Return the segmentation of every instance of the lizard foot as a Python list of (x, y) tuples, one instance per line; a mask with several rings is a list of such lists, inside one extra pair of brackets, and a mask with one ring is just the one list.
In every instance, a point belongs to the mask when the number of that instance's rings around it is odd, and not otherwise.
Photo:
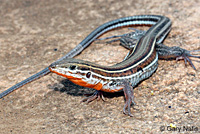
[(81, 102), (84, 102), (89, 103), (96, 99), (98, 100), (103, 99), (101, 100), (105, 101), (105, 99), (103, 95), (103, 92), (101, 91), (95, 91), (93, 94), (88, 97), (84, 98)]
[(182, 58), (185, 62), (185, 65), (187, 65), (187, 62), (191, 65), (194, 70), (196, 70), (196, 69), (193, 63), (192, 64), (192, 60), (189, 58), (191, 57), (200, 59), (200, 56), (199, 56), (195, 54), (191, 54), (192, 52), (196, 52), (200, 51), (200, 50), (193, 50), (189, 51), (181, 48), (178, 49), (183, 52), (182, 53), (181, 55), (176, 57), (176, 60), (181, 60)]

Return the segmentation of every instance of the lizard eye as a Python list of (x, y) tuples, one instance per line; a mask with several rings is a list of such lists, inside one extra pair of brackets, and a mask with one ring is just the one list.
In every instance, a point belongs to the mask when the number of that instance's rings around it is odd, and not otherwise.
[(75, 65), (71, 65), (69, 68), (71, 70), (73, 70), (77, 67)]
[(87, 78), (90, 78), (91, 74), (91, 72), (88, 72), (86, 75)]

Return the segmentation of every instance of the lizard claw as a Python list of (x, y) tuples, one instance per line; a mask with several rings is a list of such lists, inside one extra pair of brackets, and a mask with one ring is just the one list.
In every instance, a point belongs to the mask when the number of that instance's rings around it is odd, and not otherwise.
[(195, 66), (194, 65), (189, 57), (198, 58), (200, 59), (200, 56), (198, 56), (194, 54), (192, 56), (191, 52), (196, 52), (200, 51), (200, 50), (192, 50), (190, 51), (180, 48), (182, 50), (182, 54), (181, 55), (176, 57), (176, 60), (184, 59), (185, 63), (186, 66), (187, 64), (187, 62), (191, 65), (194, 70), (196, 70)]
[(101, 91), (95, 91), (92, 95), (88, 95), (90, 96), (83, 99), (82, 100), (81, 102), (84, 102), (89, 103), (95, 100), (95, 99), (100, 100), (101, 98), (104, 102), (105, 100), (105, 99), (103, 95), (103, 92)]

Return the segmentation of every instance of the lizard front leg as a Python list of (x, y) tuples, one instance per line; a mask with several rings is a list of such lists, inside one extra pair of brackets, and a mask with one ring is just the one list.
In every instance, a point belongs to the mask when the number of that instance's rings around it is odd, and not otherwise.
[(123, 89), (126, 101), (124, 106), (123, 109), (123, 113), (132, 117), (133, 115), (131, 113), (131, 109), (130, 111), (131, 107), (131, 104), (135, 104), (133, 105), (137, 104), (134, 102), (133, 87), (132, 87), (130, 82), (125, 80), (124, 79), (123, 85), (124, 83), (124, 88)]

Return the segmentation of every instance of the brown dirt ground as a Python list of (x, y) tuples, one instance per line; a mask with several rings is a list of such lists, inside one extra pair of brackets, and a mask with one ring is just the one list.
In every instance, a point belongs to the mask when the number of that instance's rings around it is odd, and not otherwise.
[[(133, 117), (129, 117), (123, 114), (122, 110), (124, 103), (124, 98), (123, 93), (111, 94), (106, 94), (106, 102), (100, 101), (95, 101), (89, 104), (79, 103), (84, 97), (83, 93), (94, 92), (91, 90), (78, 86), (55, 74), (51, 74), (28, 84), (0, 100), (0, 133), (96, 133), (129, 133), (144, 132), (159, 133), (161, 125), (165, 127), (164, 133), (168, 133), (167, 127), (170, 123), (182, 128), (181, 132), (185, 132), (183, 126), (197, 127), (200, 132), (200, 64), (194, 61), (197, 71), (194, 71), (189, 65), (186, 68), (183, 61), (166, 61), (160, 60), (159, 67), (152, 77), (142, 82), (134, 88), (135, 102), (138, 104), (132, 109)], [(57, 59), (63, 56), (80, 42), (92, 31), (98, 26), (108, 21), (122, 17), (135, 15), (148, 14), (158, 14), (167, 16), (173, 21), (172, 30), (164, 43), (170, 46), (179, 46), (189, 50), (200, 49), (200, 0), (173, 0), (169, 1), (157, 0), (156, 2), (152, 0), (110, 0), (86, 1), (76, 0), (72, 1), (68, 0), (19, 0), (15, 1), (11, 0), (0, 0), (0, 69), (0, 90), (1, 92), (15, 84), (41, 70)], [(80, 55), (75, 58), (87, 60), (101, 64), (108, 65), (121, 61), (126, 54), (127, 50), (118, 45), (93, 44)], [(107, 36), (121, 34), (121, 31), (114, 31), (103, 36)]]

